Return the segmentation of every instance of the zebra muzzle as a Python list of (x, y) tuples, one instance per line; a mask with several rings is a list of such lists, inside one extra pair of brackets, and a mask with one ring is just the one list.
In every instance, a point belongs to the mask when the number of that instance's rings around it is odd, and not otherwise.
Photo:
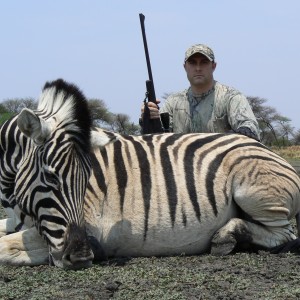
[(49, 257), (49, 263), (61, 268), (68, 269), (79, 269), (91, 267), (94, 255), (87, 236), (86, 231), (84, 226), (79, 226), (75, 224), (70, 224), (65, 235), (64, 241), (64, 245), (62, 250), (50, 250)]

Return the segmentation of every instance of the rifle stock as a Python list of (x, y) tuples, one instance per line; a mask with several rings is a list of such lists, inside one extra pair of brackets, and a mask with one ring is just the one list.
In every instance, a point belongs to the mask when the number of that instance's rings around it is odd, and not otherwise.
[(156, 104), (156, 98), (154, 86), (152, 73), (150, 60), (147, 42), (145, 30), (145, 24), (144, 26), (145, 17), (143, 14), (139, 14), (142, 33), (147, 66), (149, 80), (146, 80), (146, 97), (144, 101), (144, 111), (142, 123), (142, 133), (144, 134), (155, 133), (161, 133), (165, 132), (164, 128), (162, 126), (160, 118), (154, 119), (150, 119), (150, 111), (147, 104), (146, 99), (147, 97), (148, 101), (148, 102), (152, 102)]

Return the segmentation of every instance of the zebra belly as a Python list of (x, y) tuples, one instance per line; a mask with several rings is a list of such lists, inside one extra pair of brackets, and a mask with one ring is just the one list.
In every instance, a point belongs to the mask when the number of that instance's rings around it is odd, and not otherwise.
[(185, 226), (181, 223), (175, 223), (173, 227), (168, 219), (164, 222), (155, 224), (149, 224), (146, 234), (143, 222), (133, 222), (125, 218), (113, 223), (110, 218), (99, 218), (99, 230), (95, 237), (99, 240), (102, 247), (108, 257), (133, 256), (151, 256), (188, 255), (199, 254), (204, 253), (210, 250), (210, 242), (215, 232), (236, 215), (235, 209), (228, 207), (224, 213), (212, 218), (203, 218), (199, 221), (195, 219), (188, 222)]

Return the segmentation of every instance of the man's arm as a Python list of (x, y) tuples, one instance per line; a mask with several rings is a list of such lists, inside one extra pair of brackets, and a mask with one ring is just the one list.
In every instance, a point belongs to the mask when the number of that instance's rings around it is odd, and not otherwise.
[(260, 140), (260, 135), (259, 126), (255, 116), (247, 99), (244, 95), (240, 94), (236, 94), (238, 95), (233, 96), (228, 103), (227, 109), (228, 113), (228, 120), (231, 126), (234, 131), (241, 134), (246, 135), (257, 140)]

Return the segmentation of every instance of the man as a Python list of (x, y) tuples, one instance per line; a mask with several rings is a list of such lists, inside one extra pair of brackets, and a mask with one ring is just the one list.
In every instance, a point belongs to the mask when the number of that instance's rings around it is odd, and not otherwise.
[[(224, 85), (214, 80), (213, 74), (216, 68), (215, 56), (211, 48), (202, 44), (196, 44), (187, 49), (185, 55), (184, 68), (191, 86), (186, 90), (170, 95), (159, 112), (157, 105), (153, 102), (149, 102), (150, 118), (159, 118), (160, 113), (169, 113), (170, 125), (170, 131), (176, 133), (205, 132), (205, 133), (214, 132), (218, 133), (229, 132), (234, 132), (246, 135), (259, 141), (259, 126), (246, 97), (233, 88)], [(142, 115), (144, 109), (142, 106)], [(158, 99), (157, 103), (161, 102)]]

